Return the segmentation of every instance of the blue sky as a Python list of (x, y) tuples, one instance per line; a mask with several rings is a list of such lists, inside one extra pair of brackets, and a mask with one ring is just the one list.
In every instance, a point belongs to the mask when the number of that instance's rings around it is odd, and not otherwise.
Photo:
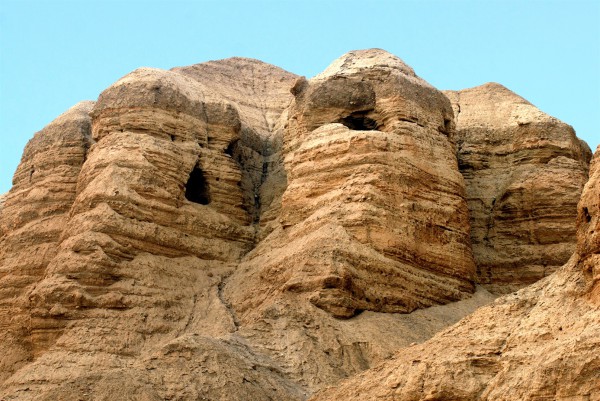
[(122, 76), (140, 66), (167, 68), (234, 56), (257, 58), (301, 75), (313, 76), (342, 54), (353, 49), (379, 47), (396, 54), (413, 67), (418, 75), (440, 89), (461, 89), (492, 81), (499, 82), (527, 99), (544, 111), (574, 126), (578, 134), (594, 149), (600, 141), (600, 3), (596, 0), (537, 1), (533, 0), (375, 1), (284, 1), (92, 1), (58, 1), (0, 0), (0, 194), (8, 190), (24, 146), (33, 134), (80, 100), (95, 99), (101, 91)]

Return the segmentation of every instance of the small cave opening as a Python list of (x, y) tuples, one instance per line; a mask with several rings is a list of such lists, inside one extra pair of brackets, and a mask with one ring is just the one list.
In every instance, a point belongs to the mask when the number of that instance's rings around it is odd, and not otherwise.
[(587, 207), (584, 207), (583, 210), (584, 217), (586, 221), (586, 223), (590, 223), (592, 219), (591, 214), (590, 216), (589, 211)]
[(238, 148), (238, 146), (239, 140), (235, 140), (231, 142), (230, 142), (225, 150), (224, 149), (225, 154), (229, 155), (230, 157), (235, 158)]
[(210, 202), (210, 195), (208, 185), (205, 177), (201, 169), (197, 165), (190, 174), (188, 181), (185, 187), (185, 195), (186, 199), (192, 202), (204, 205), (208, 205)]
[(445, 118), (443, 128), (439, 128), (441, 129), (439, 131), (444, 135), (448, 137), (451, 131), (451, 120)]
[(371, 118), (367, 117), (367, 112), (354, 112), (349, 115), (340, 119), (338, 122), (353, 130), (376, 130), (378, 127), (377, 121)]

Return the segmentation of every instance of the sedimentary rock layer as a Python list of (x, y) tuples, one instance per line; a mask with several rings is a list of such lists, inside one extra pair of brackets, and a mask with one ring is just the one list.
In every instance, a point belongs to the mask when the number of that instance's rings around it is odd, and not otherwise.
[(592, 164), (590, 177), (578, 206), (577, 221), (577, 251), (565, 266), (549, 277), (513, 294), (502, 297), (491, 305), (483, 308), (422, 344), (400, 350), (394, 358), (336, 387), (321, 393), (311, 399), (315, 401), (376, 399), (381, 400), (443, 400), (513, 400), (536, 399), (568, 400), (577, 399), (600, 400), (600, 359), (597, 352), (600, 347), (600, 242), (598, 232), (600, 228), (600, 148)]
[(532, 283), (549, 274), (568, 261), (575, 248), (575, 228), (576, 206), (587, 177), (591, 152), (585, 143), (579, 140), (570, 126), (542, 112), (524, 99), (499, 84), (490, 83), (474, 88), (445, 93), (452, 101), (456, 119), (455, 138), (460, 171), (465, 178), (471, 225), (471, 239), (477, 267), (477, 281), (493, 292), (507, 293)]
[(349, 52), (309, 82), (300, 78), (291, 90), (295, 93), (284, 138), (285, 170), (287, 174), (287, 186), (281, 200), (280, 227), (264, 240), (242, 264), (247, 273), (234, 276), (226, 289), (239, 315), (256, 314), (262, 303), (270, 304), (279, 294), (269, 289), (305, 295), (312, 303), (338, 317), (350, 317), (361, 311), (408, 312), (437, 303), (445, 303), (467, 297), (473, 290), (474, 265), (470, 247), (468, 215), (462, 176), (458, 172), (454, 146), (449, 137), (453, 128), (452, 108), (445, 96), (421, 79), (398, 58), (380, 50)]
[(240, 141), (233, 142), (228, 151), (241, 167), (242, 171), (241, 187), (245, 203), (254, 223), (257, 223), (257, 241), (271, 231), (279, 212), (279, 204), (277, 200), (285, 189), (285, 173), (283, 169), (281, 152), (284, 126), (287, 120), (287, 108), (292, 99), (291, 88), (298, 76), (257, 60), (236, 57), (230, 59), (208, 62), (185, 67), (174, 68), (173, 70), (194, 79), (220, 98), (235, 105), (240, 117)]
[(38, 354), (34, 339), (51, 335), (51, 329), (37, 327), (29, 305), (28, 293), (44, 277), (48, 265), (58, 252), (62, 231), (68, 220), (70, 208), (75, 198), (78, 177), (91, 140), (89, 113), (94, 102), (82, 102), (70, 109), (34, 136), (25, 148), (21, 161), (13, 179), (13, 188), (5, 195), (0, 214), (0, 342), (4, 345), (0, 362), (0, 380), (6, 379), (10, 374)]
[[(467, 135), (456, 131), (452, 103), (395, 56), (380, 50), (348, 52), (310, 81), (256, 60), (234, 58), (169, 70), (143, 68), (130, 73), (105, 90), (96, 101), (79, 104), (42, 130), (28, 145), (0, 215), (0, 398), (24, 400), (202, 399), (305, 400), (317, 391), (382, 363), (401, 348), (424, 341), (496, 297), (475, 283), (475, 262), (472, 254), (467, 195), (454, 141), (465, 147)], [(515, 345), (509, 364), (537, 364), (536, 356), (526, 353), (539, 341), (566, 361), (586, 378), (588, 368), (574, 355), (592, 355), (569, 340), (576, 337), (585, 347), (593, 345), (589, 329), (586, 305), (598, 305), (598, 282), (596, 230), (598, 195), (588, 191), (579, 215), (581, 237), (578, 262), (552, 280), (563, 287), (547, 300), (531, 307), (530, 299), (554, 291), (545, 283), (500, 302), (480, 316), (481, 326), (464, 324), (427, 347), (407, 349), (426, 353), (438, 349), (456, 356), (471, 346), (478, 356), (513, 332), (523, 334), (523, 346)], [(486, 356), (467, 363), (464, 356), (451, 364), (426, 356), (440, 376), (455, 366), (472, 389), (481, 389), (489, 373)], [(529, 171), (560, 167), (546, 179), (578, 177), (564, 172), (578, 157), (562, 154), (572, 144), (567, 140), (558, 153)], [(540, 158), (537, 147), (524, 147), (519, 158)], [(487, 333), (491, 345), (477, 343), (474, 333)], [(498, 153), (473, 140), (486, 158)], [(567, 380), (553, 373), (539, 385), (548, 387), (551, 378)], [(515, 394), (527, 394), (515, 384)], [(532, 373), (524, 368), (514, 374)]]

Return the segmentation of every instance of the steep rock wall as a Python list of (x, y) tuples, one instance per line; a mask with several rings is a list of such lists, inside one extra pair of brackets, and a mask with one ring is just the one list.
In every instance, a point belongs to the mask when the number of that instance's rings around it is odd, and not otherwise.
[(285, 292), (306, 294), (312, 303), (338, 317), (350, 317), (363, 310), (403, 312), (467, 297), (473, 290), (474, 265), (470, 247), (468, 215), (462, 176), (458, 173), (453, 144), (449, 137), (453, 125), (451, 105), (443, 95), (420, 78), (398, 58), (380, 50), (349, 52), (310, 82), (300, 78), (294, 86), (295, 100), (290, 109), (284, 144), (287, 187), (281, 201), (280, 227), (262, 242), (244, 262), (247, 273), (227, 291), (240, 314), (255, 313), (272, 296), (280, 296), (266, 288), (278, 288)]
[(492, 305), (484, 307), (425, 343), (400, 350), (394, 358), (342, 384), (321, 393), (310, 399), (315, 401), (376, 399), (381, 400), (518, 400), (546, 399), (561, 400), (584, 399), (596, 400), (600, 398), (600, 359), (597, 352), (600, 347), (600, 292), (599, 288), (600, 254), (600, 241), (597, 233), (600, 228), (600, 147), (596, 152), (590, 173), (590, 178), (585, 187), (577, 212), (577, 251), (569, 261), (554, 274), (522, 290), (498, 299)]
[(455, 138), (460, 171), (465, 178), (471, 225), (471, 239), (477, 267), (477, 281), (490, 290), (499, 293), (508, 293), (545, 277), (567, 262), (575, 249), (575, 221), (578, 201), (587, 178), (591, 152), (585, 143), (579, 140), (570, 126), (542, 112), (524, 99), (499, 84), (490, 83), (474, 88), (445, 93), (452, 101), (456, 118)]
[(13, 179), (13, 186), (4, 198), (0, 214), (0, 328), (0, 340), (4, 346), (0, 361), (0, 380), (6, 379), (12, 372), (37, 355), (36, 339), (49, 335), (45, 327), (37, 327), (35, 315), (31, 311), (28, 294), (44, 277), (49, 263), (57, 254), (63, 231), (69, 216), (69, 211), (75, 199), (77, 180), (91, 141), (91, 120), (89, 114), (94, 102), (82, 102), (67, 111), (33, 137), (26, 146), (21, 161)]
[[(101, 94), (93, 111), (92, 145), (77, 182), (77, 195), (66, 223), (59, 251), (49, 264), (45, 278), (27, 295), (35, 311), (36, 325), (52, 331), (55, 335), (37, 340), (36, 346), (42, 350), (50, 349), (6, 384), (18, 393), (23, 383), (47, 383), (40, 392), (47, 399), (68, 399), (85, 387), (97, 387), (98, 396), (110, 398), (110, 392), (101, 386), (117, 377), (125, 382), (120, 394), (133, 399), (142, 396), (151, 399), (170, 398), (175, 395), (195, 398), (205, 393), (218, 400), (238, 385), (248, 389), (259, 399), (279, 398), (297, 393), (296, 386), (259, 368), (249, 386), (242, 380), (253, 365), (264, 364), (245, 347), (219, 338), (235, 330), (234, 322), (218, 295), (220, 282), (231, 273), (235, 263), (253, 245), (254, 231), (241, 189), (242, 170), (229, 151), (231, 144), (239, 141), (242, 122), (235, 106), (191, 78), (178, 73), (151, 69), (139, 69), (121, 79)], [(177, 359), (172, 354), (195, 354), (193, 359), (216, 358), (212, 364), (201, 365), (206, 379), (183, 385), (179, 374), (172, 374)], [(224, 378), (206, 374), (206, 370), (230, 372)], [(48, 375), (56, 361), (62, 361), (60, 370)], [(179, 370), (195, 369), (183, 363)], [(130, 372), (120, 378), (124, 368)]]
[[(495, 297), (474, 283), (475, 265), (470, 248), (468, 212), (463, 179), (458, 170), (453, 113), (449, 100), (421, 79), (397, 57), (380, 50), (350, 52), (310, 81), (256, 60), (233, 58), (165, 71), (145, 68), (130, 73), (103, 92), (92, 110), (78, 106), (73, 117), (83, 125), (62, 125), (62, 117), (43, 130), (52, 146), (26, 153), (0, 216), (0, 242), (15, 247), (0, 255), (0, 280), (18, 285), (4, 287), (2, 331), (0, 398), (24, 400), (207, 399), (305, 400), (315, 392), (386, 361), (400, 348), (422, 342)], [(49, 162), (54, 151), (62, 161), (46, 177), (70, 177), (60, 192), (55, 204), (35, 190), (44, 180), (26, 182), (31, 162), (45, 152)], [(26, 231), (10, 228), (19, 218), (26, 222), (40, 217), (52, 225), (33, 223), (27, 242), (20, 242)], [(35, 257), (24, 244), (44, 246), (44, 258)], [(589, 261), (585, 275), (598, 277), (595, 265)], [(32, 200), (21, 205), (12, 192)], [(593, 223), (594, 211), (579, 218)], [(496, 317), (492, 312), (484, 317), (491, 326)], [(33, 276), (27, 267), (40, 262)], [(67, 132), (75, 139), (61, 143)], [(564, 310), (576, 315), (578, 305)], [(469, 331), (459, 333), (469, 342)], [(518, 330), (509, 322), (506, 330)]]

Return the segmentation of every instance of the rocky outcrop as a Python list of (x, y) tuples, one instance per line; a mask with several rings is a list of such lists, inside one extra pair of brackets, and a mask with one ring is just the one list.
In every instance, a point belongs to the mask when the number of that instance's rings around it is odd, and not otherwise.
[(595, 400), (600, 398), (600, 359), (597, 352), (600, 347), (600, 274), (600, 243), (598, 233), (600, 226), (600, 148), (592, 164), (590, 177), (578, 206), (577, 221), (577, 251), (565, 266), (549, 277), (513, 294), (502, 297), (491, 305), (483, 308), (424, 343), (400, 350), (394, 358), (336, 387), (319, 394), (310, 400), (418, 400), (422, 399), (485, 400), (549, 399), (556, 400), (586, 399)]
[(36, 317), (29, 308), (28, 294), (45, 275), (48, 264), (58, 254), (62, 230), (68, 221), (69, 211), (75, 197), (78, 177), (91, 141), (89, 112), (93, 106), (93, 102), (82, 102), (70, 109), (34, 136), (27, 145), (13, 179), (13, 188), (5, 195), (0, 213), (0, 328), (0, 341), (3, 345), (3, 352), (0, 361), (0, 380), (4, 380), (15, 370), (39, 354), (34, 339), (48, 336), (51, 329), (36, 325)]
[(438, 303), (445, 303), (467, 297), (473, 290), (474, 267), (469, 238), (468, 210), (464, 197), (464, 182), (458, 171), (453, 145), (449, 137), (452, 133), (452, 109), (443, 95), (420, 78), (398, 58), (380, 50), (349, 52), (309, 82), (300, 78), (292, 89), (296, 97), (289, 110), (289, 121), (284, 139), (285, 169), (287, 173), (287, 186), (281, 200), (281, 226), (262, 242), (242, 263), (247, 273), (231, 280), (226, 289), (239, 315), (254, 314), (280, 294), (269, 289), (298, 294), (335, 316), (348, 318), (361, 311), (409, 312)]
[(290, 89), (298, 77), (291, 73), (256, 60), (235, 57), (229, 59), (209, 62), (186, 67), (179, 67), (172, 70), (194, 79), (225, 101), (235, 105), (240, 117), (239, 141), (232, 142), (227, 151), (242, 169), (241, 187), (246, 207), (258, 231), (257, 241), (271, 231), (279, 212), (279, 198), (285, 189), (286, 181), (281, 157), (282, 145), (282, 132), (287, 119), (287, 109), (292, 97)]
[[(0, 194), (0, 220), (1, 218), (2, 211), (6, 197), (6, 194), (2, 194), (1, 196)], [(3, 231), (1, 225), (0, 228), (0, 241), (3, 235)]]
[(477, 281), (490, 290), (499, 293), (507, 293), (532, 283), (551, 273), (568, 261), (575, 249), (575, 228), (576, 206), (587, 177), (591, 152), (585, 143), (576, 137), (572, 127), (542, 112), (524, 99), (498, 84), (490, 83), (474, 88), (445, 93), (452, 101), (456, 119), (455, 138), (460, 171), (465, 178), (471, 225), (471, 239), (477, 267)]
[[(195, 359), (216, 356), (212, 371), (229, 370), (231, 378), (208, 379), (214, 389), (206, 393), (216, 398), (236, 380), (237, 373), (261, 362), (241, 345), (231, 344), (216, 338), (235, 330), (233, 321), (218, 297), (219, 286), (224, 277), (231, 274), (235, 262), (251, 248), (254, 238), (251, 215), (242, 193), (242, 171), (231, 149), (240, 139), (244, 121), (236, 106), (188, 76), (175, 72), (141, 68), (121, 79), (101, 94), (92, 112), (92, 145), (76, 182), (78, 195), (72, 201), (68, 220), (55, 229), (62, 229), (60, 247), (48, 264), (43, 279), (28, 293), (27, 303), (34, 312), (30, 336), (25, 335), (39, 355), (51, 348), (10, 382), (18, 388), (21, 382), (49, 381), (42, 392), (47, 399), (67, 399), (76, 387), (86, 386), (99, 376), (109, 383), (117, 371), (138, 361), (144, 374), (142, 378), (133, 371), (122, 378), (130, 384), (121, 389), (129, 398), (138, 396), (168, 398), (182, 383), (179, 375), (168, 378), (174, 353), (196, 353)], [(274, 376), (268, 379), (258, 373), (256, 399), (281, 398), (281, 394), (292, 394), (294, 385)], [(51, 365), (64, 360), (63, 368), (52, 377), (44, 376)], [(149, 383), (157, 379), (166, 384), (157, 393)], [(180, 393), (191, 397), (200, 390), (191, 388)], [(145, 373), (150, 370), (161, 373), (154, 379)], [(65, 377), (75, 378), (68, 384)]]
[[(0, 340), (0, 399), (36, 400), (117, 399), (200, 399), (305, 400), (319, 390), (378, 365), (392, 357), (397, 350), (424, 341), (496, 297), (476, 283), (476, 266), (471, 247), (468, 188), (459, 170), (462, 154), (455, 149), (463, 131), (456, 131), (452, 103), (396, 57), (378, 49), (345, 54), (320, 75), (308, 80), (256, 60), (234, 58), (169, 70), (142, 68), (130, 73), (105, 90), (95, 102), (80, 103), (30, 140), (0, 214)], [(564, 312), (578, 317), (583, 286), (596, 282), (595, 242), (584, 242), (578, 254), (587, 256), (584, 281), (555, 277), (574, 301)], [(535, 310), (509, 298), (495, 305), (508, 305), (498, 317), (504, 326), (489, 334), (493, 341), (519, 326), (511, 320)], [(580, 214), (580, 226), (593, 231), (598, 199), (591, 196)], [(578, 329), (588, 345), (587, 332), (575, 324), (562, 327), (564, 348)], [(459, 354), (474, 336), (465, 328), (454, 351)], [(545, 284), (537, 284), (514, 299), (548, 291)], [(482, 318), (489, 329), (497, 317), (491, 311)], [(598, 302), (597, 290), (589, 290), (587, 303)], [(560, 155), (546, 164), (567, 165)], [(516, 359), (520, 363), (537, 363), (536, 358)]]

